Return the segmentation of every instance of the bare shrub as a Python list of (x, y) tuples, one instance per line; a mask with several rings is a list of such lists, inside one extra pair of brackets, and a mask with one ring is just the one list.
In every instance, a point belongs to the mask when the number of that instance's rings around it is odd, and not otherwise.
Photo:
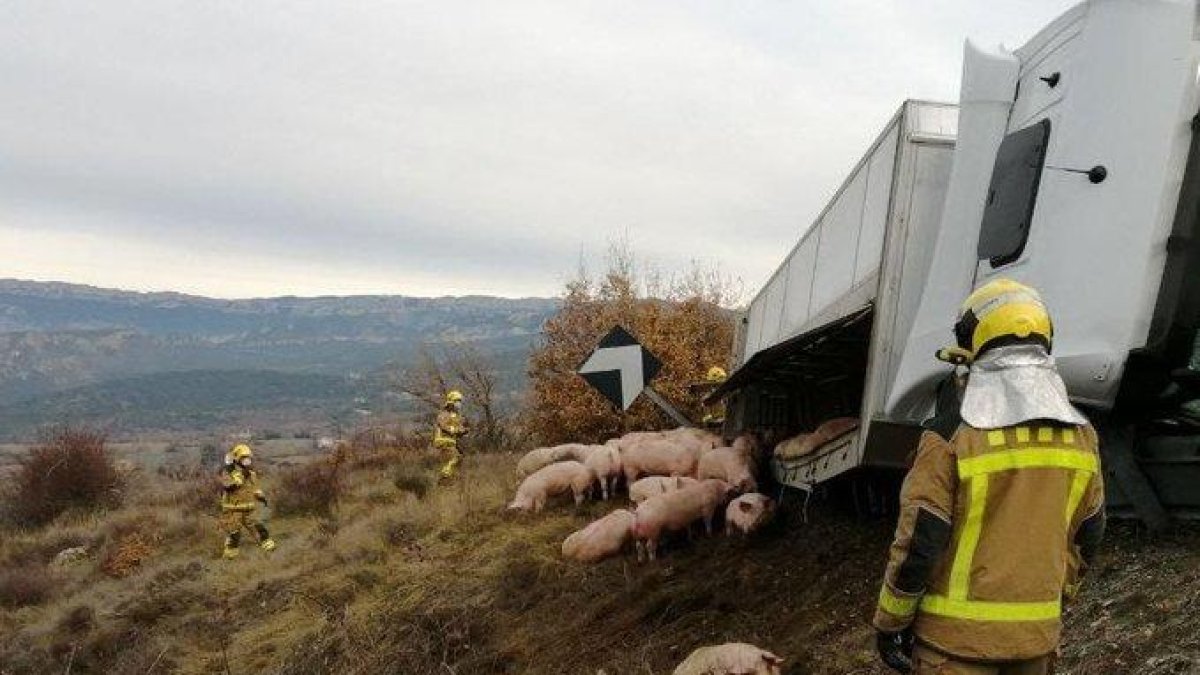
[(5, 496), (4, 510), (8, 519), (18, 526), (42, 526), (69, 509), (93, 510), (118, 506), (121, 500), (122, 477), (106, 448), (106, 436), (101, 433), (84, 429), (64, 428), (53, 433), (31, 449), (21, 462), (13, 481), (13, 487)]
[(278, 490), (274, 496), (274, 507), (280, 515), (312, 515), (327, 517), (332, 515), (344, 491), (343, 474), (346, 453), (339, 449), (334, 455), (302, 466), (287, 470), (281, 477)]
[(55, 584), (55, 579), (43, 565), (25, 565), (18, 567), (10, 567), (0, 571), (0, 606), (8, 608), (16, 608), (41, 604), (50, 598)]

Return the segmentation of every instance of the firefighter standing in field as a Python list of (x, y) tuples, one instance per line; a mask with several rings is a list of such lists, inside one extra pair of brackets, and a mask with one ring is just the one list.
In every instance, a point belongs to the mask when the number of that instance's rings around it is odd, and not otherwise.
[(267, 500), (262, 490), (257, 471), (252, 468), (252, 452), (249, 446), (240, 443), (227, 454), (222, 474), (223, 494), (221, 500), (222, 513), (221, 526), (226, 535), (223, 550), (223, 558), (232, 559), (238, 556), (242, 531), (253, 532), (257, 535), (260, 548), (265, 551), (273, 551), (276, 546), (261, 518), (256, 516), (259, 508), (267, 506)]
[(1036, 290), (1003, 278), (984, 285), (965, 300), (955, 330), (958, 347), (941, 350), (938, 358), (969, 367), (957, 430), (947, 438), (926, 430), (901, 493), (901, 512), (874, 619), (881, 659), (895, 670), (920, 674), (1037, 675), (1051, 673), (1061, 633), (1062, 601), (1071, 598), (1102, 537), (1105, 518), (1097, 436), (1085, 417), (1072, 406), (1050, 355), (1053, 333), (1050, 317)]
[(468, 434), (468, 427), (465, 419), (461, 413), (463, 395), (458, 390), (451, 390), (446, 395), (442, 410), (437, 415), (434, 429), (433, 446), (447, 458), (440, 471), (440, 481), (445, 482), (451, 481), (456, 477), (461, 458), (461, 454), (458, 447), (459, 439)]

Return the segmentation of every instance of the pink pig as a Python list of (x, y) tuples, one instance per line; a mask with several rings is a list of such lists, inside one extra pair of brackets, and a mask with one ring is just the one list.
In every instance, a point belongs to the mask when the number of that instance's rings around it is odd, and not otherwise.
[(627, 484), (631, 484), (643, 475), (690, 476), (694, 474), (696, 463), (696, 456), (687, 448), (667, 439), (652, 439), (628, 443), (621, 441), (621, 461)]
[(703, 520), (707, 533), (711, 535), (713, 516), (731, 495), (734, 489), (722, 480), (704, 480), (693, 486), (651, 497), (640, 503), (636, 509), (633, 530), (639, 562), (643, 560), (643, 551), (648, 553), (650, 560), (655, 560), (659, 541), (664, 532), (686, 530), (697, 520)]
[(650, 476), (638, 480), (628, 487), (629, 499), (635, 503), (639, 503), (653, 496), (678, 490), (699, 483), (696, 479), (688, 477), (674, 477)]
[(732, 534), (736, 530), (748, 535), (770, 520), (775, 510), (775, 502), (768, 496), (758, 493), (750, 493), (741, 495), (729, 503), (726, 510), (725, 531), (727, 536)]
[(784, 659), (770, 652), (746, 643), (727, 643), (719, 646), (702, 647), (696, 650), (675, 669), (674, 675), (780, 675)]
[(622, 462), (620, 452), (615, 445), (604, 444), (606, 445), (588, 446), (590, 451), (582, 462), (597, 475), (600, 485), (602, 497), (606, 501), (615, 489), (617, 480), (622, 474)]
[(733, 448), (717, 448), (708, 451), (699, 459), (696, 477), (700, 479), (714, 478), (726, 481), (732, 485), (740, 492), (751, 492), (757, 490), (757, 483), (754, 478), (752, 468), (752, 461), (748, 455)]
[(619, 553), (630, 538), (634, 515), (630, 510), (618, 509), (568, 536), (562, 545), (562, 553), (564, 557), (584, 562), (596, 562)]
[(545, 466), (526, 478), (519, 486), (513, 502), (509, 504), (508, 509), (526, 511), (531, 510), (536, 513), (542, 510), (548, 497), (572, 492), (576, 505), (580, 505), (587, 495), (596, 479), (595, 473), (581, 463), (574, 461), (564, 461)]

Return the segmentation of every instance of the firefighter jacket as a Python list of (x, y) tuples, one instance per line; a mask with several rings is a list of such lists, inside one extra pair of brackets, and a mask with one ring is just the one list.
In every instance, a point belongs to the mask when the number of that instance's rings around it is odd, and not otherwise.
[(435, 448), (442, 449), (452, 449), (457, 447), (457, 440), (467, 432), (465, 422), (461, 414), (452, 410), (446, 409), (438, 413), (436, 420), (433, 441)]
[(1015, 660), (1037, 658), (1055, 650), (1060, 639), (1063, 596), (1071, 595), (1102, 537), (1104, 522), (1103, 490), (1096, 433), (1092, 427), (1032, 422), (1019, 426), (984, 431), (961, 424), (949, 441), (929, 430), (922, 437), (915, 460), (901, 491), (901, 512), (874, 621), (877, 630), (895, 632), (911, 628), (916, 640), (948, 655), (977, 660)]
[(253, 511), (257, 506), (257, 502), (265, 500), (256, 471), (236, 465), (231, 465), (225, 469), (222, 482), (223, 488), (223, 493), (221, 501), (222, 509), (226, 511)]

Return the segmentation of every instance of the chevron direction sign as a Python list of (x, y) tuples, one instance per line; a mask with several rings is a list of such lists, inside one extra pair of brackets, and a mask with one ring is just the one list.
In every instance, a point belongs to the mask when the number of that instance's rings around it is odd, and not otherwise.
[(579, 374), (600, 393), (622, 411), (627, 410), (661, 369), (661, 361), (648, 351), (624, 328), (617, 326), (609, 332), (579, 369)]

